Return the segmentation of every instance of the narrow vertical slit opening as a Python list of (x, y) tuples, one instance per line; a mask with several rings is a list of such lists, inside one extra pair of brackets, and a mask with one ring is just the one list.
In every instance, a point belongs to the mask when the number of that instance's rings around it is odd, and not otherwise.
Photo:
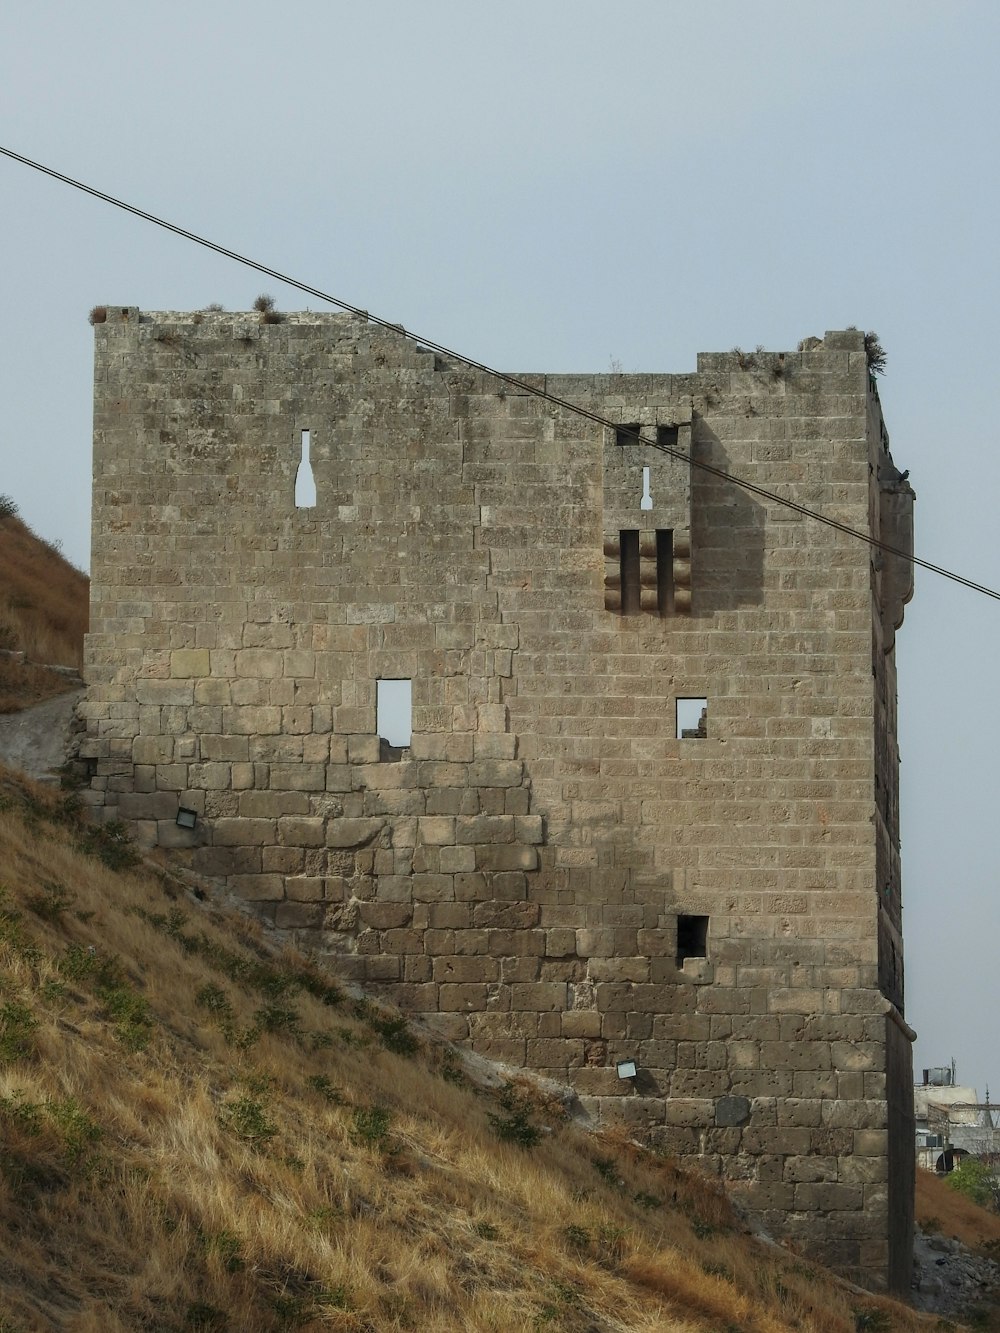
[(642, 466), (642, 493), (640, 503), (640, 509), (644, 511), (652, 510), (653, 506), (653, 501), (650, 489), (650, 470), (649, 466)]
[(402, 758), (402, 751), (410, 746), (412, 734), (412, 681), (408, 679), (379, 679), (376, 683), (376, 729), (380, 742), (380, 761), (392, 761)]
[(316, 485), (310, 457), (311, 431), (304, 428), (301, 432), (301, 454), (295, 478), (294, 493), (294, 503), (297, 508), (315, 508), (317, 501)]
[(641, 608), (641, 582), (639, 540), (639, 530), (620, 530), (620, 565), (621, 611), (623, 615), (639, 614)]
[(658, 614), (663, 618), (674, 614), (673, 552), (673, 530), (656, 530), (656, 569)]

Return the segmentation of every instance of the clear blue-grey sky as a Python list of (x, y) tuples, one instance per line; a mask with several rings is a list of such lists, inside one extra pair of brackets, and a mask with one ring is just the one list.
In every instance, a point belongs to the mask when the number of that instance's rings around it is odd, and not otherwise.
[[(86, 6), (37, 0), (0, 11), (0, 143), (504, 369), (566, 371), (693, 369), (697, 352), (742, 346), (792, 350), (801, 337), (852, 324), (878, 331), (890, 357), (882, 394), (896, 462), (913, 473), (919, 554), (1000, 588), (995, 500), (1000, 488), (996, 395), (1000, 182), (995, 94), (1000, 8), (993, 0), (840, 0), (836, 6), (791, 0), (506, 0), (502, 5), (463, 0), (289, 0), (174, 0), (168, 7), (102, 0)], [(1000, 1091), (996, 1020), (1000, 896), (994, 843), (1000, 604), (920, 571), (899, 641), (907, 1017), (919, 1031), (916, 1067), (957, 1059), (960, 1081)], [(0, 158), (0, 384), (0, 491), (14, 496), (27, 520), (83, 567), (89, 562), (91, 306), (102, 301), (152, 308), (247, 307), (264, 287), (287, 309), (303, 304), (295, 293)]]

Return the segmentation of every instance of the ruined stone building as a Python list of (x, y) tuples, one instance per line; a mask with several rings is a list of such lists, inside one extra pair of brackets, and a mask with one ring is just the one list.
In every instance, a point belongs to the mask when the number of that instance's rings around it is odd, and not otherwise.
[[(85, 744), (95, 807), (179, 856), (358, 981), (477, 1052), (570, 1084), (585, 1112), (733, 1181), (764, 1224), (871, 1286), (908, 1287), (914, 1143), (910, 1038), (903, 1013), (894, 637), (911, 591), (912, 492), (894, 467), (860, 332), (834, 332), (793, 354), (702, 354), (696, 373), (522, 377), (614, 423), (604, 426), (347, 315), (154, 314), (116, 307), (96, 329), (93, 567)], [(893, 556), (727, 479), (728, 473), (902, 550)]]

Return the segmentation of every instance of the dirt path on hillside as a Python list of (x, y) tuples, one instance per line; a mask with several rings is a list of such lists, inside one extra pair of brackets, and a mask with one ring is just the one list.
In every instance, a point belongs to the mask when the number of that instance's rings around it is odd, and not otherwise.
[(25, 773), (36, 780), (53, 781), (56, 771), (65, 761), (74, 709), (86, 691), (81, 689), (66, 693), (17, 713), (0, 715), (0, 761)]

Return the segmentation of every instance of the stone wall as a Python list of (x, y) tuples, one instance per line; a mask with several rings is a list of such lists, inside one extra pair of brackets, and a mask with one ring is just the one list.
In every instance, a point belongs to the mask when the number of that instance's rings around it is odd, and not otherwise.
[[(522, 377), (617, 424), (611, 430), (346, 316), (299, 314), (265, 325), (253, 314), (151, 314), (114, 306), (96, 331), (95, 484), (87, 755), (95, 805), (181, 856), (353, 976), (479, 1052), (571, 1083), (584, 1109), (736, 1181), (763, 1221), (875, 1287), (903, 1268), (889, 1255), (887, 1009), (902, 1007), (893, 638), (908, 588), (867, 546), (727, 481), (729, 471), (862, 531), (904, 533), (911, 492), (895, 475), (859, 332), (833, 333), (804, 353), (700, 356), (696, 374)], [(377, 681), (412, 681), (412, 739), (396, 748), (377, 734)], [(308, 433), (317, 504), (294, 504), (304, 433)], [(195, 812), (194, 829), (177, 827), (178, 807)], [(635, 1061), (636, 1079), (618, 1079), (618, 1061)]]

